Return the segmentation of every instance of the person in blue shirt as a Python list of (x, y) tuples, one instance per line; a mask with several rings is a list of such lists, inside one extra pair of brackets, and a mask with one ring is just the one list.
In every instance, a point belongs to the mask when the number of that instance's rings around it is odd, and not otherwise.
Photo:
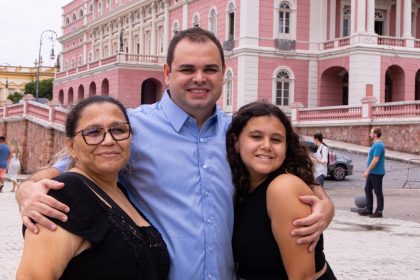
[(10, 152), (10, 148), (6, 145), (4, 136), (0, 136), (0, 191), (1, 193), (4, 186), (4, 181), (6, 176), (6, 172), (9, 160), (10, 160), (11, 156)]
[[(366, 208), (360, 209), (359, 211), (359, 215), (366, 216), (373, 218), (382, 218), (384, 214), (382, 214), (384, 207), (384, 198), (383, 194), (382, 187), (383, 178), (385, 174), (385, 148), (383, 143), (381, 139), (382, 133), (381, 128), (377, 127), (371, 130), (369, 137), (373, 143), (369, 151), (367, 162), (367, 168), (364, 173), (364, 177), (366, 178), (365, 190), (366, 198)], [(374, 190), (377, 200), (377, 206), (375, 212), (373, 212), (373, 192)]]
[[(126, 188), (130, 197), (161, 233), (167, 245), (171, 259), (169, 279), (235, 279), (231, 242), (233, 227), (233, 205), (234, 189), (232, 185), (230, 169), (226, 158), (225, 139), (227, 128), (232, 118), (215, 105), (222, 93), (225, 68), (224, 54), (221, 44), (211, 32), (195, 27), (178, 32), (171, 41), (168, 47), (167, 60), (163, 70), (167, 88), (160, 102), (150, 105), (143, 105), (127, 112), (133, 128), (133, 133), (129, 171), (121, 176), (121, 181), (128, 180), (133, 187)], [(47, 180), (42, 180), (34, 184), (29, 181), (22, 184), (17, 196), (23, 221), (28, 228), (36, 232), (38, 228), (32, 223), (31, 219), (52, 229), (56, 226), (43, 215), (65, 220), (66, 216), (63, 212), (72, 211), (68, 207), (44, 195), (46, 188), (62, 188), (61, 184)], [(327, 227), (333, 216), (334, 206), (321, 188), (316, 188), (315, 192), (318, 196), (302, 196), (302, 201), (311, 205), (313, 213), (307, 217), (293, 222), (297, 227), (291, 234), (299, 237), (298, 242), (311, 244), (312, 251), (323, 230)], [(55, 167), (44, 170), (33, 176), (31, 180), (36, 181), (45, 178), (51, 178), (61, 172), (62, 163), (58, 163)]]

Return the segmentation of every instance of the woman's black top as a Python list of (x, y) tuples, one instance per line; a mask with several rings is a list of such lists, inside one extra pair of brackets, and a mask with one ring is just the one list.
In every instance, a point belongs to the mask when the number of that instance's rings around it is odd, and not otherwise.
[[(71, 259), (60, 279), (167, 279), (169, 270), (169, 256), (166, 245), (159, 232), (152, 226), (140, 227), (104, 192), (94, 183), (87, 178), (77, 173), (67, 172), (54, 179), (65, 183), (65, 187), (60, 190), (50, 190), (48, 194), (69, 206), (68, 221), (64, 222), (55, 219), (54, 222), (64, 229), (81, 237), (90, 242), (92, 246)], [(93, 191), (102, 197), (111, 207), (107, 206)], [(124, 188), (119, 185), (126, 195)], [(139, 213), (145, 218), (140, 211), (136, 208)]]
[[(278, 245), (272, 232), (271, 223), (267, 210), (266, 195), (267, 188), (271, 182), (277, 175), (272, 175), (267, 178), (251, 193), (236, 204), (232, 246), (237, 274), (242, 278), (248, 280), (256, 279), (260, 280), (281, 279), (288, 279), (288, 277), (282, 261)], [(323, 251), (323, 240), (322, 235), (317, 244), (315, 251), (315, 259), (316, 271), (321, 270), (325, 264), (325, 257)]]

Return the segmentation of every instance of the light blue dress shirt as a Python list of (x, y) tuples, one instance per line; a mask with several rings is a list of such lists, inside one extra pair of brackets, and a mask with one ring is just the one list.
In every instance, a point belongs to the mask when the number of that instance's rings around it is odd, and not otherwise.
[(226, 280), (235, 279), (231, 240), (233, 228), (233, 201), (234, 189), (232, 185), (230, 168), (226, 159), (225, 136), (231, 118), (218, 108), (210, 118), (206, 120), (202, 127), (198, 127), (196, 120), (188, 115), (171, 100), (166, 91), (161, 101), (152, 105), (144, 105), (128, 111), (130, 122), (133, 128), (129, 174), (128, 178), (132, 185), (128, 187), (130, 198), (160, 232), (167, 244), (171, 260), (170, 279), (219, 279)]

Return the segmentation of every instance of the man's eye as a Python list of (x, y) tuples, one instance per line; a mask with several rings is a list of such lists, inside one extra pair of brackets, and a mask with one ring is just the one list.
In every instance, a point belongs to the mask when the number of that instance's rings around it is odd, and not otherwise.
[(180, 72), (185, 74), (189, 74), (193, 73), (194, 70), (189, 68), (184, 68), (186, 69), (181, 69), (179, 70)]
[(210, 69), (205, 69), (205, 73), (209, 73), (208, 74), (219, 72), (218, 71), (217, 69), (209, 68)]

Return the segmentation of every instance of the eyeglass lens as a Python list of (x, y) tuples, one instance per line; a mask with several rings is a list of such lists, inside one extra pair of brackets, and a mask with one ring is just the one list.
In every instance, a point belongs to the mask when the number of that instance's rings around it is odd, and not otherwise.
[(92, 145), (99, 144), (103, 142), (105, 138), (107, 132), (109, 132), (114, 140), (116, 141), (120, 141), (128, 139), (130, 135), (130, 128), (129, 124), (125, 123), (117, 123), (119, 124), (115, 124), (107, 130), (104, 129), (99, 127), (92, 127), (81, 130), (81, 133), (84, 139), (87, 144)]

